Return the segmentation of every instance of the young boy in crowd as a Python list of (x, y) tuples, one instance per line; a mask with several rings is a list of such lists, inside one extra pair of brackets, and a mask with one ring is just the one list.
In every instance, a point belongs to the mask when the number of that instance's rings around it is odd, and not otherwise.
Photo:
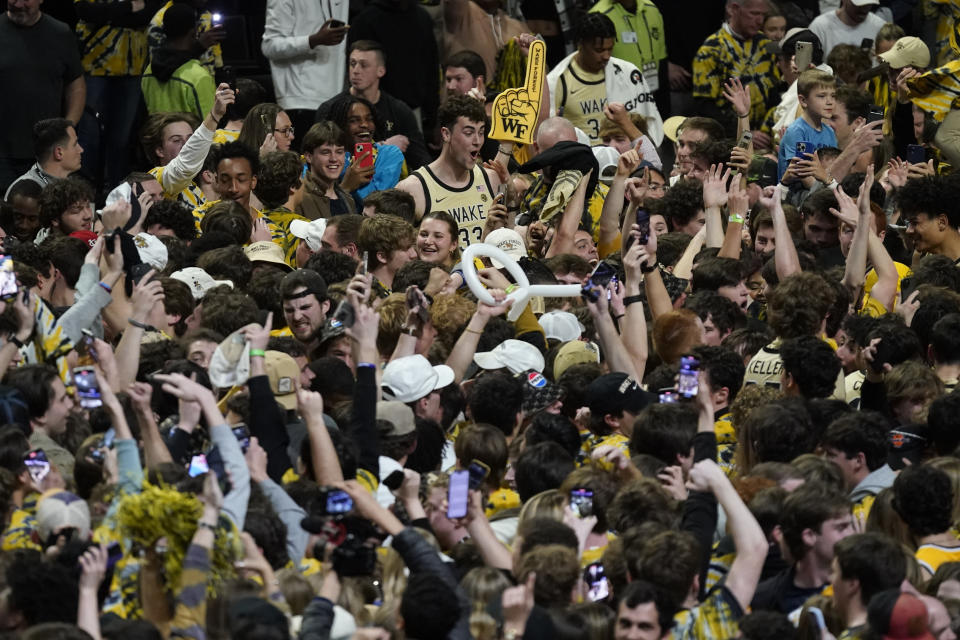
[[(822, 147), (837, 147), (836, 133), (826, 121), (831, 117), (836, 99), (836, 80), (831, 74), (815, 69), (811, 69), (801, 73), (798, 79), (797, 90), (802, 113), (787, 129), (780, 143), (778, 155), (778, 176), (782, 179), (794, 157), (802, 159)], [(797, 143), (805, 143), (798, 150)]]

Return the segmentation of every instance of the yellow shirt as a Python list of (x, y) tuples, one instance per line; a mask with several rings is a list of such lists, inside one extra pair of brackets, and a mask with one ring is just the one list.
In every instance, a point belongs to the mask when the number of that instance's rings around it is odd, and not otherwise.
[(940, 545), (930, 544), (923, 544), (918, 547), (915, 554), (917, 560), (921, 567), (933, 574), (941, 564), (960, 561), (960, 547), (945, 547)]
[(212, 141), (212, 144), (225, 144), (225, 143), (237, 140), (240, 132), (224, 129), (217, 129), (214, 134)]
[(558, 113), (587, 134), (590, 138), (592, 146), (602, 144), (600, 136), (600, 126), (604, 118), (603, 109), (607, 102), (604, 71), (590, 73), (582, 69), (574, 58), (559, 79), (559, 88), (561, 96)]
[[(87, 75), (113, 77), (138, 76), (142, 74), (147, 65), (147, 34), (144, 28), (125, 28), (105, 24), (99, 25), (95, 24), (89, 25), (81, 19), (76, 25), (76, 32), (82, 54), (82, 65)], [(78, 4), (82, 2), (94, 2), (98, 0), (74, 0)]]

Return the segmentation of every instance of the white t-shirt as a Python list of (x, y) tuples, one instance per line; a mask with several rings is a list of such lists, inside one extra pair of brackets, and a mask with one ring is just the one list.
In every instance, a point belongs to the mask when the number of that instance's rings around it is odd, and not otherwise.
[(834, 10), (820, 15), (810, 23), (809, 28), (821, 41), (825, 60), (834, 46), (841, 44), (848, 44), (859, 46), (864, 38), (875, 40), (878, 32), (885, 23), (883, 19), (872, 13), (867, 15), (866, 19), (858, 25), (851, 27), (843, 23), (837, 16)]

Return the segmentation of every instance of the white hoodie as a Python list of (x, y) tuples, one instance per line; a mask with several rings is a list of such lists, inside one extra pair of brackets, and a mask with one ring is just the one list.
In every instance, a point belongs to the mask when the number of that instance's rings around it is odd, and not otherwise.
[(347, 23), (348, 18), (349, 0), (268, 0), (265, 27), (262, 43), (262, 52), (269, 59), (277, 102), (283, 109), (303, 109), (314, 110), (322, 103), (340, 93), (344, 87), (346, 55), (346, 42), (333, 46), (319, 45), (311, 50), (308, 37), (318, 31), (327, 20), (334, 19)]

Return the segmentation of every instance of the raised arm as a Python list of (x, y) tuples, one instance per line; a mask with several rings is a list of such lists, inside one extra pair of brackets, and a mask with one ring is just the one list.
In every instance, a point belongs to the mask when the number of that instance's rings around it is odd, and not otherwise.
[(745, 612), (755, 592), (768, 549), (768, 543), (761, 528), (724, 473), (713, 460), (702, 460), (694, 465), (689, 475), (688, 489), (712, 492), (727, 515), (727, 526), (732, 535), (736, 550), (736, 555), (725, 582), (725, 586), (736, 599)]
[(153, 387), (149, 383), (136, 382), (128, 387), (128, 393), (131, 399), (140, 430), (140, 435), (143, 442), (145, 464), (149, 468), (153, 468), (160, 464), (173, 461), (171, 454), (163, 440), (154, 417), (151, 402)]
[(322, 486), (327, 486), (344, 480), (342, 472), (334, 446), (323, 418), (323, 401), (319, 393), (301, 389), (297, 392), (298, 409), (306, 424), (310, 446), (315, 481)]
[(727, 168), (725, 172), (723, 163), (716, 165), (712, 165), (703, 181), (703, 196), (705, 211), (705, 246), (710, 247), (719, 247), (723, 245), (724, 235), (721, 216), (721, 209), (727, 202), (727, 185), (730, 181), (731, 169)]
[(207, 156), (218, 124), (225, 114), (227, 106), (235, 101), (234, 92), (227, 83), (221, 83), (216, 90), (213, 107), (200, 126), (194, 132), (183, 146), (179, 154), (164, 167), (162, 178), (162, 186), (166, 196), (175, 197), (191, 182), (200, 171)]
[(692, 277), (692, 271), (694, 260), (703, 247), (707, 236), (707, 227), (704, 226), (696, 233), (686, 247), (683, 253), (674, 266), (673, 273), (675, 277), (690, 280)]
[(624, 321), (621, 325), (621, 340), (634, 365), (637, 379), (642, 381), (648, 356), (648, 341), (646, 321), (640, 287), (643, 275), (642, 270), (645, 266), (648, 257), (644, 246), (635, 241), (624, 257), (623, 261), (626, 277), (624, 302), (625, 306), (625, 314)]
[[(829, 211), (843, 222), (855, 228), (846, 262), (844, 276), (842, 281), (844, 285), (851, 293), (853, 299), (858, 300), (865, 278), (868, 242), (870, 233), (869, 218), (859, 211), (857, 204), (844, 192), (842, 188), (838, 188), (834, 191), (840, 210), (832, 208)], [(864, 188), (861, 186), (860, 195)]]
[(583, 176), (565, 207), (560, 221), (557, 226), (555, 235), (545, 256), (547, 258), (566, 253), (572, 253), (574, 249), (574, 238), (580, 224), (584, 209), (584, 205), (587, 200), (586, 191), (592, 170)]
[(607, 289), (595, 286), (592, 291), (596, 296), (596, 300), (592, 300), (588, 297), (584, 297), (585, 302), (593, 318), (600, 342), (611, 372), (623, 372), (637, 379), (637, 372), (632, 359), (628, 356), (609, 311), (607, 296)]
[(771, 214), (774, 228), (776, 245), (775, 260), (777, 275), (781, 281), (792, 274), (801, 272), (799, 260), (794, 242), (788, 226), (782, 206), (782, 197), (785, 187), (779, 184), (773, 188), (772, 197), (760, 198), (760, 203), (767, 207)]
[(131, 300), (132, 304), (128, 323), (116, 348), (115, 355), (120, 383), (124, 388), (135, 382), (139, 366), (141, 346), (144, 337), (147, 320), (155, 305), (163, 303), (164, 295), (161, 281), (152, 277), (154, 273), (151, 269), (134, 287)]
[(505, 313), (510, 306), (510, 302), (504, 302), (505, 296), (503, 290), (495, 289), (489, 291), (500, 304), (494, 306), (488, 305), (482, 301), (478, 301), (476, 310), (468, 323), (457, 340), (445, 364), (453, 369), (455, 376), (455, 382), (459, 383), (462, 379), (473, 360), (480, 338), (486, 325), (491, 318)]
[(742, 230), (749, 207), (748, 195), (742, 184), (742, 180), (738, 177), (734, 177), (729, 186), (727, 199), (728, 221), (722, 245), (718, 257), (740, 258), (742, 249)]
[(626, 181), (640, 163), (639, 143), (636, 148), (629, 150), (618, 158), (617, 170), (603, 205), (599, 222), (599, 247), (608, 246), (614, 241), (620, 231), (620, 215), (623, 209), (626, 185)]
[(379, 439), (376, 424), (376, 404), (381, 399), (380, 382), (380, 358), (376, 343), (378, 333), (379, 315), (366, 302), (369, 296), (372, 276), (357, 275), (350, 283), (347, 292), (348, 299), (355, 309), (356, 317), (354, 324), (345, 331), (353, 340), (353, 355), (357, 368), (352, 417), (347, 434), (351, 436), (360, 449), (358, 462), (360, 467), (379, 478)]

